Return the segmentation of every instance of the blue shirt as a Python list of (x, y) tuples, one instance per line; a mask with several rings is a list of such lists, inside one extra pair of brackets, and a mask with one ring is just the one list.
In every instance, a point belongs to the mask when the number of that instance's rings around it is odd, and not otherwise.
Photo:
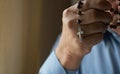
[[(111, 30), (108, 30), (105, 34), (103, 40), (98, 44), (94, 46), (93, 45), (92, 51), (83, 58), (82, 62), (77, 70), (73, 71), (71, 71), (64, 69), (57, 58), (55, 53), (54, 50), (51, 53), (40, 69), (39, 72), (39, 74), (120, 74), (120, 35), (119, 35)], [(54, 49), (55, 49), (59, 41), (59, 38), (58, 40), (53, 49)]]

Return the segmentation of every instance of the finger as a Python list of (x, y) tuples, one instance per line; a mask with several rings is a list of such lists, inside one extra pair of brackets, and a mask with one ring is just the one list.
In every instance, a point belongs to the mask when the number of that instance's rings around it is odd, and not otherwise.
[(81, 9), (79, 9), (77, 8), (78, 4), (78, 3), (75, 4), (68, 8), (68, 10), (71, 10), (75, 12), (79, 10), (84, 11), (89, 10), (87, 9), (92, 9), (105, 10), (110, 10), (111, 9), (111, 5), (110, 2), (109, 2), (106, 0), (86, 0), (81, 2), (83, 2), (83, 5)]
[(81, 24), (88, 24), (92, 23), (97, 22), (110, 23), (112, 21), (112, 17), (110, 13), (109, 12), (105, 12), (100, 10), (92, 9), (85, 11), (83, 15), (79, 16), (81, 17), (81, 22), (82, 20)]
[[(95, 14), (93, 15), (90, 16), (90, 13), (86, 13), (86, 14), (82, 16), (84, 17), (80, 17), (79, 15), (72, 12), (67, 12), (69, 13), (65, 13), (69, 15), (70, 16), (64, 17), (63, 22), (66, 22), (63, 24), (66, 24), (66, 26), (69, 30), (71, 33), (76, 34), (78, 30), (78, 26), (77, 21), (79, 19), (81, 19), (82, 23), (81, 21), (81, 26), (84, 31), (85, 29), (85, 33), (86, 35), (99, 32), (103, 32), (102, 33), (106, 30), (107, 26), (105, 26), (105, 22), (106, 23), (110, 22), (110, 18), (105, 14), (106, 13), (108, 12), (104, 12), (100, 14), (99, 16), (98, 14), (97, 12), (95, 16)], [(88, 18), (83, 18), (86, 17)], [(91, 13), (93, 14), (93, 12)], [(98, 16), (96, 16), (97, 14)], [(103, 14), (104, 13), (104, 16)]]
[[(97, 34), (92, 34), (85, 37), (83, 37), (83, 47), (85, 50), (83, 50), (87, 53), (89, 53), (91, 51), (91, 47), (96, 44), (100, 42), (103, 38), (103, 34), (101, 33), (95, 33)], [(85, 45), (87, 44), (87, 46), (84, 46)], [(89, 48), (89, 50), (86, 50), (87, 49)]]
[(113, 18), (112, 23), (111, 21), (110, 25), (116, 25), (117, 23), (117, 22), (119, 15), (114, 15)]
[(78, 7), (78, 3), (77, 3), (73, 5), (63, 11), (63, 18), (64, 16), (67, 17), (71, 15), (75, 15), (73, 14), (78, 15), (79, 15), (79, 9), (76, 7)]
[(66, 9), (70, 11), (71, 11), (75, 13), (78, 13), (79, 9), (76, 7), (78, 7), (78, 3), (77, 3), (73, 5)]
[(84, 32), (83, 36), (84, 35), (85, 36), (90, 35), (96, 33), (104, 33), (106, 31), (107, 27), (107, 26), (104, 25), (106, 24), (99, 22), (95, 23), (93, 23), (84, 25), (80, 25), (81, 28)]
[(65, 31), (70, 32), (66, 34), (71, 34), (72, 36), (76, 36), (78, 29), (77, 31), (78, 27), (77, 20), (79, 19), (79, 15), (76, 13), (74, 13), (74, 11), (68, 9), (64, 11), (63, 17), (62, 22), (63, 20), (63, 31)]
[(84, 6), (83, 4), (83, 8), (80, 10), (84, 11), (89, 9), (93, 9), (106, 10), (110, 10), (111, 8), (111, 4), (106, 0), (86, 0)]

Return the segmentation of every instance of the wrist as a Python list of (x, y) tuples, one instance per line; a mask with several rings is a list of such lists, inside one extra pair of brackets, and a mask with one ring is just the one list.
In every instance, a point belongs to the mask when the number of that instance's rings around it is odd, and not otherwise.
[(61, 49), (57, 48), (55, 52), (58, 59), (63, 67), (68, 70), (74, 70), (78, 69), (81, 63), (83, 57), (84, 56), (79, 54), (78, 56), (76, 53), (73, 53), (67, 50), (65, 51), (61, 51), (66, 49)]

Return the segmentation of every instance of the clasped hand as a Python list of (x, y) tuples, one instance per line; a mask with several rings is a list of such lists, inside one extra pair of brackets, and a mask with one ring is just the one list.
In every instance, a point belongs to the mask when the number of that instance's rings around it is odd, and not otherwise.
[[(108, 24), (112, 21), (112, 17), (109, 11), (111, 8), (111, 4), (106, 0), (86, 0), (83, 5), (82, 8), (78, 9), (77, 7), (78, 3), (68, 8), (63, 11), (63, 16), (62, 20), (63, 24), (62, 32), (61, 36), (60, 41), (57, 48), (56, 48), (55, 52), (59, 60), (63, 67), (70, 70), (74, 70), (78, 68), (81, 62), (83, 57), (91, 51), (92, 46), (93, 46), (101, 41), (103, 37), (103, 33), (106, 31), (107, 27), (106, 23), (107, 24)], [(78, 28), (78, 24), (81, 27), (84, 32), (84, 35), (82, 35), (82, 42), (80, 42), (78, 37), (77, 34)], [(81, 23), (79, 24), (76, 23), (76, 19), (77, 20), (80, 19), (81, 21)], [(83, 13), (80, 15), (78, 15), (79, 10), (80, 11)]]

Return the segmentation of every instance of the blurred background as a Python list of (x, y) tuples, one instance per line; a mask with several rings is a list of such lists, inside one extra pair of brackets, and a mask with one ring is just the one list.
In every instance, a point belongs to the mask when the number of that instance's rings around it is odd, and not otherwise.
[(61, 32), (62, 24), (61, 20), (62, 16), (62, 11), (66, 8), (70, 6), (70, 0), (0, 0), (0, 74), (38, 74), (38, 71), (41, 65), (42, 65), (46, 58), (49, 54), (52, 47), (59, 33)]

